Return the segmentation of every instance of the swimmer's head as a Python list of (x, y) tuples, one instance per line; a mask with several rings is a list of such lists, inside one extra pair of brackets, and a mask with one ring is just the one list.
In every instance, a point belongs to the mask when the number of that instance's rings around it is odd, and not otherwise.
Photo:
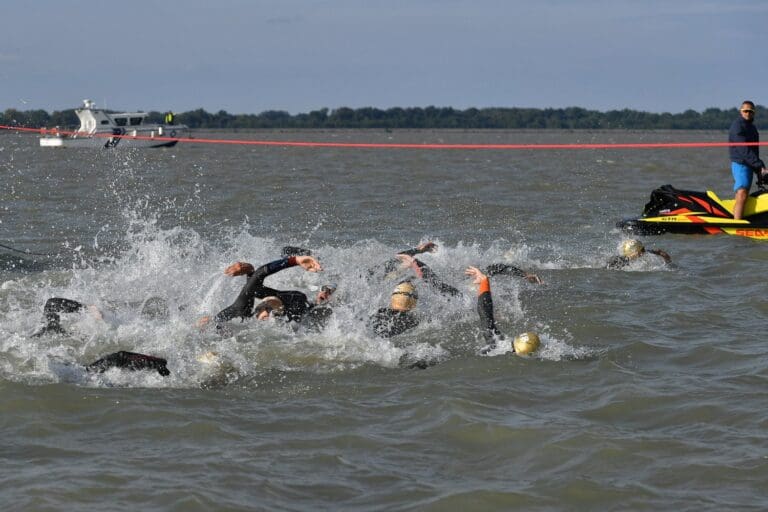
[(151, 319), (165, 319), (169, 317), (169, 311), (167, 303), (162, 297), (148, 297), (142, 305), (141, 314), (145, 317)]
[(413, 284), (408, 281), (403, 281), (396, 286), (391, 297), (391, 309), (398, 311), (409, 311), (416, 307), (418, 295)]
[(635, 259), (639, 257), (645, 250), (643, 245), (640, 241), (633, 239), (623, 241), (620, 248), (623, 256), (630, 259)]
[(513, 343), (514, 348), (517, 355), (523, 356), (531, 354), (539, 348), (540, 344), (539, 336), (534, 332), (525, 332), (515, 337)]
[(284, 306), (282, 301), (278, 297), (272, 296), (267, 296), (254, 308), (254, 316), (260, 320), (265, 320), (271, 315), (278, 316), (284, 314)]

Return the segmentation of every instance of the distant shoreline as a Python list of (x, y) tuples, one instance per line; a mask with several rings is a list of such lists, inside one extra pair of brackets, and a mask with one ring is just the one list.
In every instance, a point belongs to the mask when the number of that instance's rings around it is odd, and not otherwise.
[[(332, 110), (327, 108), (293, 115), (283, 111), (272, 110), (256, 114), (230, 114), (222, 110), (216, 113), (210, 113), (202, 109), (175, 114), (175, 122), (186, 125), (192, 129), (258, 130), (263, 129), (367, 129), (390, 130), (420, 129), (491, 130), (507, 130), (511, 129), (532, 130), (551, 129), (582, 130), (727, 130), (738, 114), (737, 108), (727, 109), (709, 108), (701, 112), (690, 110), (677, 114), (665, 113), (652, 113), (626, 109), (603, 112), (576, 107), (535, 109), (525, 108), (491, 108), (458, 110), (448, 107), (430, 107), (392, 108), (384, 110), (369, 107), (356, 109), (342, 107)], [(0, 116), (0, 125), (36, 128), (52, 127), (75, 128), (80, 124), (73, 109), (49, 113), (43, 110), (21, 111), (7, 108)], [(147, 117), (148, 123), (163, 123), (165, 113), (150, 111)], [(757, 106), (758, 112), (765, 112), (765, 107)], [(760, 115), (755, 122), (760, 126)]]

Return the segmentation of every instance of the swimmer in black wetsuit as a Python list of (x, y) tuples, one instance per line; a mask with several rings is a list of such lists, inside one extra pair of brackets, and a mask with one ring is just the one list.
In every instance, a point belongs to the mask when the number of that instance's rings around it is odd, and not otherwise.
[(407, 281), (403, 281), (397, 285), (392, 293), (390, 307), (386, 308), (380, 308), (369, 320), (369, 325), (377, 336), (388, 338), (395, 336), (414, 328), (420, 323), (413, 310), (416, 306), (418, 297), (415, 288), (411, 282)]
[[(44, 317), (47, 324), (31, 335), (35, 338), (49, 333), (60, 334), (67, 334), (66, 330), (62, 328), (60, 324), (61, 320), (60, 314), (80, 312), (86, 310), (95, 318), (100, 320), (103, 319), (103, 313), (94, 305), (87, 305), (71, 299), (56, 297), (47, 300), (44, 306)], [(169, 316), (168, 306), (165, 300), (160, 297), (150, 297), (142, 303), (141, 310), (141, 315), (148, 319), (165, 318)]]
[[(486, 346), (479, 352), (482, 354), (486, 354), (497, 348), (497, 342), (504, 339), (504, 335), (499, 330), (495, 323), (492, 298), (489, 278), (476, 267), (468, 267), (465, 271), (466, 275), (470, 276), (477, 287), (477, 310), (480, 320), (480, 324), (481, 330), (486, 342)], [(534, 333), (530, 332), (519, 335), (515, 338), (512, 345), (512, 352), (522, 355), (527, 355), (535, 351), (538, 347), (540, 342), (538, 336)]]
[[(289, 321), (298, 322), (305, 318), (311, 321), (326, 321), (330, 311), (321, 311), (328, 307), (320, 305), (328, 300), (336, 287), (325, 286), (318, 295), (315, 303), (310, 302), (305, 294), (299, 291), (282, 291), (270, 288), (264, 285), (265, 278), (284, 269), (294, 266), (300, 266), (310, 272), (323, 271), (321, 266), (313, 256), (292, 256), (264, 264), (256, 270), (250, 263), (236, 262), (225, 269), (224, 274), (231, 276), (247, 276), (247, 281), (233, 304), (216, 314), (214, 319), (219, 330), (222, 323), (237, 317), (243, 319), (255, 316), (262, 321), (271, 315), (280, 316)], [(198, 326), (202, 327), (210, 321), (210, 317), (204, 317), (198, 321)], [(256, 299), (263, 300), (254, 308)]]
[(652, 249), (646, 250), (641, 242), (634, 239), (624, 241), (621, 245), (621, 250), (622, 254), (612, 257), (607, 264), (607, 268), (612, 269), (620, 269), (625, 267), (634, 261), (647, 254), (653, 254), (662, 258), (667, 265), (671, 264), (672, 260), (668, 253), (660, 249)]

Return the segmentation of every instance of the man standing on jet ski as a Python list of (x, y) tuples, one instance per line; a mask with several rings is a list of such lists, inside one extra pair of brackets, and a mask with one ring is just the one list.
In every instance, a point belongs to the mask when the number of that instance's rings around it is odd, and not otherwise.
[[(767, 172), (765, 164), (759, 157), (759, 146), (755, 145), (745, 146), (729, 146), (731, 168), (734, 179), (735, 202), (733, 212), (734, 219), (741, 220), (744, 207), (752, 181), (753, 172), (758, 174), (758, 184), (762, 184), (763, 175)], [(748, 143), (759, 142), (759, 136), (758, 131), (754, 125), (755, 107), (753, 101), (745, 100), (740, 107), (740, 117), (733, 122), (729, 131), (729, 143)]]

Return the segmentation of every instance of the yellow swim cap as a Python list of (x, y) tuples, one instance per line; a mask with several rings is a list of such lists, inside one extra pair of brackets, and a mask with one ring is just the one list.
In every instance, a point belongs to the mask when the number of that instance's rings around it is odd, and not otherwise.
[(639, 241), (634, 239), (626, 240), (621, 244), (621, 251), (622, 255), (628, 258), (632, 259), (636, 258), (640, 256), (644, 250), (643, 244)]
[(525, 332), (515, 337), (513, 343), (516, 354), (522, 356), (531, 354), (539, 348), (540, 344), (539, 336), (534, 332)]
[(398, 311), (409, 311), (416, 307), (418, 296), (414, 287), (409, 281), (403, 281), (396, 286), (391, 297), (391, 308)]

